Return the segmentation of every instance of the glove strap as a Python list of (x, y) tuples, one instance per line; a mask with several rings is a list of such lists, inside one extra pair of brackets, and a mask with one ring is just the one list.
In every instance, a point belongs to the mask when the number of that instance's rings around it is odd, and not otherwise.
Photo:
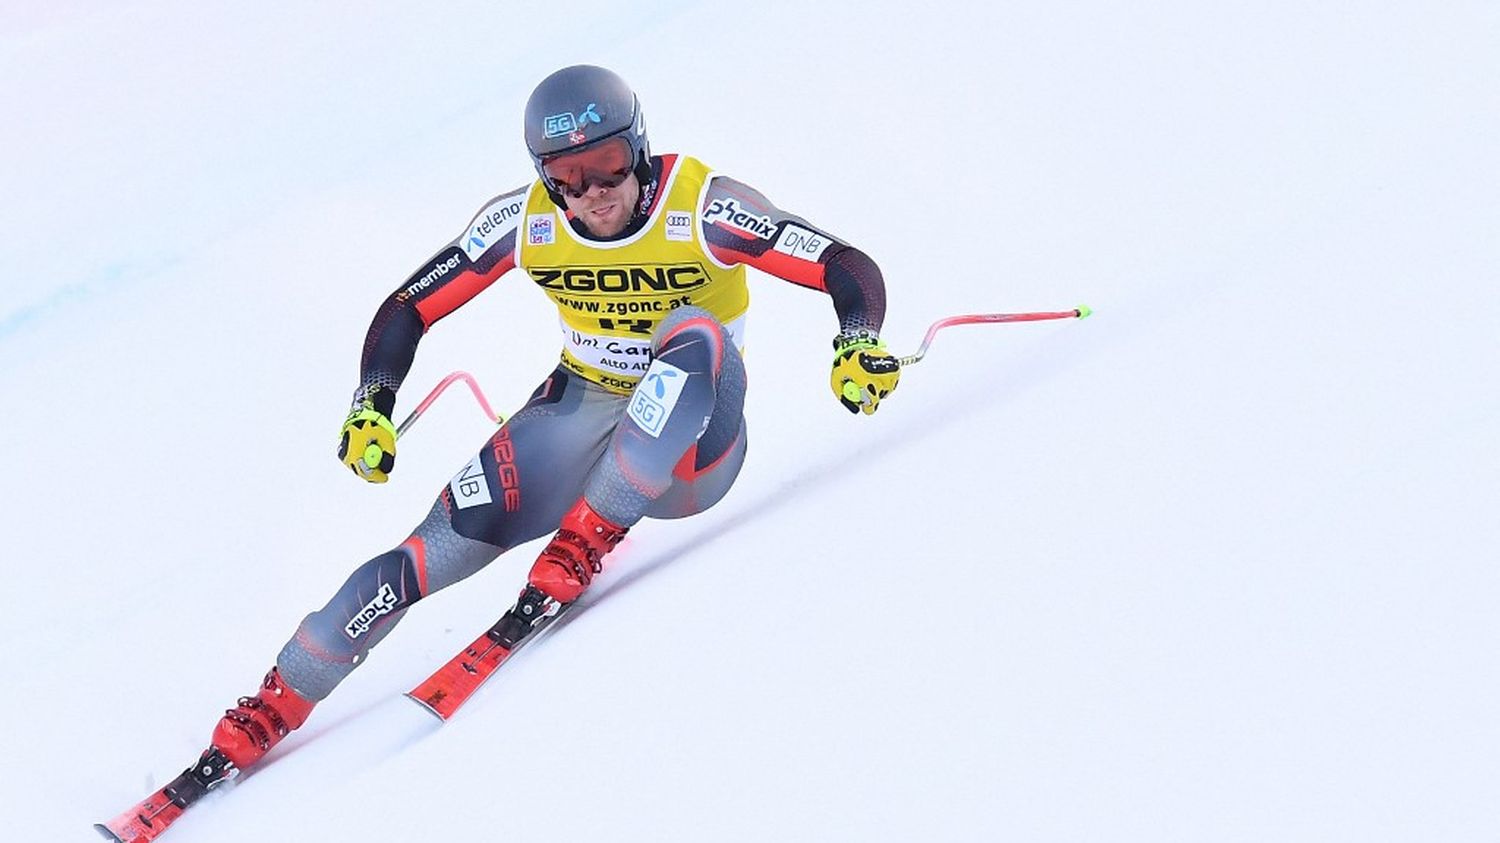
[(883, 347), (884, 343), (875, 331), (861, 329), (856, 331), (838, 334), (833, 340), (833, 347), (838, 357), (849, 351)]
[(375, 409), (367, 402), (353, 406), (344, 424), (348, 425), (357, 421), (370, 421), (379, 427), (389, 432), (393, 438), (397, 435), (396, 427), (386, 415)]

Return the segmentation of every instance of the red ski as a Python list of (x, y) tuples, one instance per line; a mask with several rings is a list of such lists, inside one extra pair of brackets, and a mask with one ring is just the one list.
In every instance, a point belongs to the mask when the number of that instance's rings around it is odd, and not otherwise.
[(555, 620), (567, 606), (558, 604), (533, 587), (527, 586), (516, 604), (502, 618), (407, 695), (444, 721), (448, 720), (493, 673), (517, 650)]
[[(407, 695), (446, 722), (490, 675), (526, 642), (533, 640), (568, 608), (529, 585), (513, 607), (492, 627)], [(149, 843), (155, 840), (191, 806), (213, 788), (236, 775), (238, 770), (219, 749), (209, 748), (197, 763), (146, 799), (109, 822), (93, 826), (107, 839), (120, 843)]]
[(107, 823), (97, 824), (93, 827), (107, 839), (122, 843), (147, 843), (156, 839), (192, 805), (201, 799), (209, 790), (235, 775), (236, 771), (219, 750), (211, 749), (200, 758), (199, 762), (143, 801)]

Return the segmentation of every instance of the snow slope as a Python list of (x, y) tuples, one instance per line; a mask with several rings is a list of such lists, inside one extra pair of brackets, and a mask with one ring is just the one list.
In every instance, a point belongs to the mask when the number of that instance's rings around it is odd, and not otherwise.
[[(731, 495), (703, 517), (639, 525), (574, 621), (519, 658), (442, 730), (400, 696), (506, 608), (537, 549), (528, 545), (419, 607), (266, 767), (193, 811), (167, 841), (428, 839), (767, 840), (1494, 840), (1500, 830), (1496, 663), (1500, 478), (1500, 347), (1494, 339), (1500, 227), (1500, 12), (1488, 3), (1193, 3), (799, 4), (447, 2), (377, 13), (356, 5), (145, 2), (9, 11), (0, 27), (1, 167), (0, 382), (7, 477), (0, 521), (14, 575), (0, 624), (7, 838), (76, 841), (194, 759), (220, 711), (254, 686), (293, 627), (365, 559), (399, 541), (488, 432), (465, 397), (446, 398), (405, 441), (391, 485), (360, 485), (331, 456), (369, 318), (380, 299), (492, 196), (529, 179), (518, 119), (529, 88), (557, 65), (589, 60), (621, 71), (644, 100), (656, 150), (687, 150), (869, 251), (887, 272), (890, 345), (906, 352), (932, 319), (957, 312), (1095, 307), (1087, 322), (952, 328), (875, 418), (850, 418), (826, 392), (831, 309), (819, 296), (763, 276), (752, 279), (750, 460)], [(556, 359), (555, 316), (525, 279), (508, 277), (425, 339), (400, 409), (451, 368), (474, 371), (498, 405), (514, 410)]]

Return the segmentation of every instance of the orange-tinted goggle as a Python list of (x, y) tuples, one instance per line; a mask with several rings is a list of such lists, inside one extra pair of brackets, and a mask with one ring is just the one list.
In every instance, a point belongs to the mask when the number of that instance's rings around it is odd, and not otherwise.
[(573, 198), (581, 198), (594, 184), (607, 189), (618, 187), (631, 175), (634, 163), (629, 145), (624, 138), (612, 137), (577, 152), (571, 152), (544, 159), (542, 165), (543, 179), (549, 189)]

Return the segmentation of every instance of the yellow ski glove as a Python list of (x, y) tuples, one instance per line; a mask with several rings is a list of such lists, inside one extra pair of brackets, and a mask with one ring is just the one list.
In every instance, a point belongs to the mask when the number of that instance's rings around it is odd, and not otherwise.
[(396, 429), (388, 417), (379, 411), (367, 400), (354, 406), (343, 424), (337, 455), (356, 474), (371, 483), (385, 483), (393, 467), (396, 449)]
[(881, 400), (895, 390), (900, 376), (900, 362), (883, 349), (884, 344), (872, 334), (863, 331), (852, 335), (841, 334), (834, 339), (835, 357), (833, 364), (830, 385), (840, 402), (852, 413), (874, 414)]

